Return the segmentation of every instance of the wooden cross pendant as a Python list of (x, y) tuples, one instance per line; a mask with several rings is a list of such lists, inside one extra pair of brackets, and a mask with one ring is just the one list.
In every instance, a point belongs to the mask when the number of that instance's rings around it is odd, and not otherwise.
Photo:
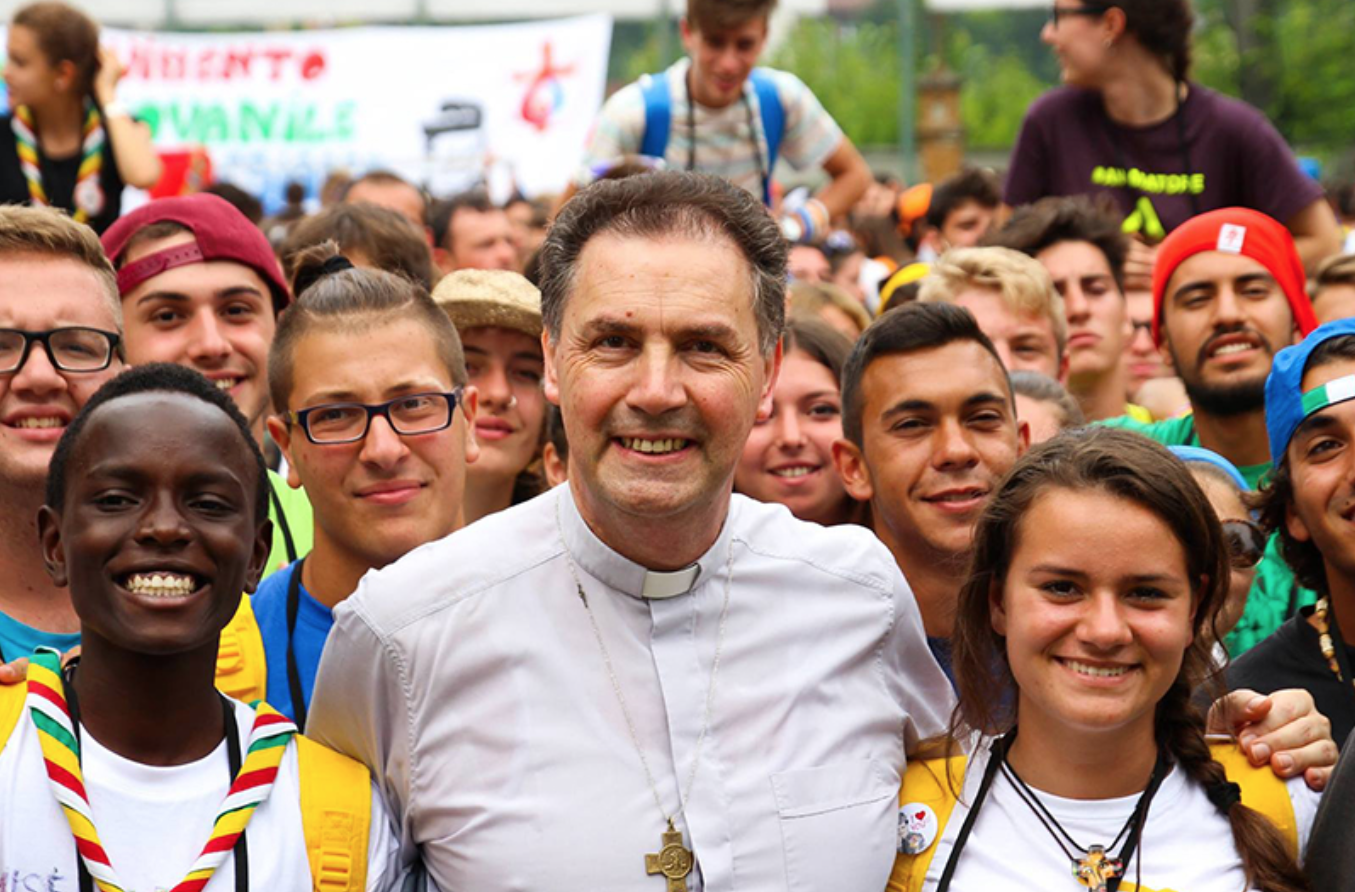
[(692, 852), (684, 847), (681, 833), (676, 830), (670, 819), (667, 831), (662, 834), (662, 846), (658, 854), (645, 854), (646, 871), (648, 875), (660, 874), (667, 879), (667, 892), (687, 892), (686, 876), (692, 871), (694, 861)]

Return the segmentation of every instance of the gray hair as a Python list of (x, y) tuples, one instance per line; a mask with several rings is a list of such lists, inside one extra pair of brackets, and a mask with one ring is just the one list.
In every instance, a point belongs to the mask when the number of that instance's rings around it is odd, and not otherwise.
[(678, 236), (709, 242), (723, 235), (737, 247), (748, 263), (761, 353), (771, 355), (785, 324), (786, 269), (788, 249), (785, 239), (767, 210), (749, 193), (715, 177), (672, 170), (595, 183), (584, 189), (562, 208), (540, 252), (543, 323), (553, 340), (558, 340), (566, 301), (576, 279), (578, 259), (589, 239), (609, 233), (632, 238), (657, 238)]
[(1014, 393), (1035, 400), (1053, 405), (1059, 411), (1061, 418), (1059, 426), (1060, 431), (1084, 425), (1086, 421), (1080, 406), (1062, 384), (1044, 374), (1028, 370), (1016, 370), (1009, 373), (1009, 378)]

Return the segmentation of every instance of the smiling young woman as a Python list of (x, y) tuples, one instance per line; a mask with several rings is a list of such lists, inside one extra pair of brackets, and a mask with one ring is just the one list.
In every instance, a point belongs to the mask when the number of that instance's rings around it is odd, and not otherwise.
[(970, 890), (999, 888), (1019, 879), (1026, 888), (1116, 890), (1132, 874), (1135, 888), (1288, 892), (1306, 888), (1295, 861), (1311, 825), (1317, 798), (1300, 782), (1286, 783), (1250, 766), (1232, 744), (1209, 745), (1190, 693), (1209, 676), (1213, 625), (1228, 592), (1228, 551), (1217, 518), (1189, 470), (1163, 448), (1134, 434), (1099, 428), (1062, 435), (1028, 452), (997, 492), (979, 524), (971, 573), (960, 595), (953, 654), (959, 700), (947, 745), (972, 744), (968, 756), (910, 764), (901, 795), (900, 857), (890, 890)]
[(852, 345), (843, 335), (818, 320), (791, 319), (783, 339), (783, 362), (773, 394), (771, 416), (754, 424), (735, 470), (735, 490), (759, 501), (785, 504), (797, 518), (827, 525), (862, 521), (865, 505), (848, 495), (833, 463), (832, 444), (843, 436), (840, 378)]

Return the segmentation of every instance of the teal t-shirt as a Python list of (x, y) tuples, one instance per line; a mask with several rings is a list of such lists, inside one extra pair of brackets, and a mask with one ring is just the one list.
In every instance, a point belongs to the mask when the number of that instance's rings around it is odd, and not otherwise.
[[(1244, 612), (1236, 627), (1224, 638), (1229, 654), (1236, 657), (1275, 631), (1300, 608), (1316, 602), (1316, 593), (1296, 585), (1292, 572), (1279, 553), (1278, 535), (1272, 535), (1257, 570)], [(1181, 445), (1200, 446), (1192, 415), (1151, 423), (1143, 423), (1125, 416), (1100, 422), (1107, 426), (1135, 431), (1165, 445)], [(1268, 463), (1237, 467), (1252, 489), (1258, 489), (1263, 477), (1272, 466)]]
[(66, 634), (44, 632), (20, 622), (0, 612), (0, 663), (10, 662), (21, 657), (28, 657), (39, 645), (55, 649), (63, 654), (80, 643), (79, 632)]

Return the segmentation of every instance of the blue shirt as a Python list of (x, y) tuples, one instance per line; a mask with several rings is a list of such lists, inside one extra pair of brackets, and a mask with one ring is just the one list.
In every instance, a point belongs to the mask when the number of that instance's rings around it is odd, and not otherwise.
[(0, 612), (0, 663), (10, 662), (21, 657), (26, 658), (40, 645), (55, 649), (63, 654), (80, 643), (80, 633), (50, 633), (39, 630), (17, 621)]
[[(296, 718), (288, 680), (287, 665), (288, 634), (287, 627), (287, 597), (290, 581), (298, 565), (294, 563), (264, 579), (252, 598), (251, 603), (261, 634), (266, 655), (267, 675), (267, 702), (290, 719)], [(299, 605), (296, 627), (292, 642), (305, 705), (309, 708), (324, 644), (333, 625), (333, 611), (312, 597), (303, 586), (299, 586)]]
[(951, 639), (927, 636), (926, 641), (930, 650), (954, 690), (956, 684), (953, 669), (953, 648)]

